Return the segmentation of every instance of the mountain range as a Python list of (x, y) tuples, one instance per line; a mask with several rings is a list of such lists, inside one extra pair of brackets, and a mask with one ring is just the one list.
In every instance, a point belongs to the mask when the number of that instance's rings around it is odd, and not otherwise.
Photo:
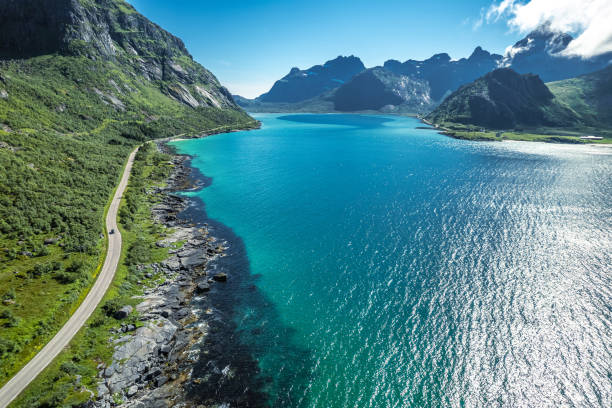
[(270, 91), (260, 96), (258, 100), (262, 102), (298, 102), (312, 98), (343, 85), (357, 74), (364, 70), (365, 67), (360, 59), (354, 56), (344, 57), (340, 56), (335, 59), (328, 61), (325, 64), (313, 66), (306, 70), (301, 70), (295, 67), (284, 77), (275, 83)]
[(564, 55), (563, 51), (573, 39), (569, 34), (555, 32), (543, 25), (506, 50), (505, 55), (492, 54), (478, 46), (469, 57), (454, 60), (446, 53), (435, 54), (431, 58), (421, 61), (411, 59), (404, 62), (389, 59), (382, 66), (366, 69), (357, 57), (339, 57), (322, 65), (316, 66), (304, 71), (294, 67), (289, 74), (275, 84), (269, 92), (251, 100), (235, 95), (237, 103), (250, 111), (282, 111), (343, 112), (374, 111), (390, 113), (427, 113), (436, 107), (448, 96), (461, 87), (498, 68), (510, 68), (520, 73), (530, 73), (538, 75), (546, 82), (570, 78), (604, 68), (612, 61), (612, 52), (588, 59)]

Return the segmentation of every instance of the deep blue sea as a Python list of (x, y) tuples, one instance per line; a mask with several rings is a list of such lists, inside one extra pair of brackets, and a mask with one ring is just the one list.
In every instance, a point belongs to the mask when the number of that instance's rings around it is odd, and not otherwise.
[[(241, 378), (233, 393), (260, 391), (266, 400), (243, 401), (235, 405), (290, 407), (612, 407), (612, 148), (520, 142), (471, 142), (452, 139), (422, 128), (414, 118), (354, 115), (259, 115), (262, 129), (172, 143), (181, 153), (189, 154), (207, 187), (189, 194), (198, 200), (192, 212), (222, 231), (230, 245), (229, 256), (213, 266), (230, 274), (227, 285), (217, 284), (211, 295), (232, 323), (225, 350), (229, 376)], [(203, 366), (216, 357), (208, 352), (201, 359)]]

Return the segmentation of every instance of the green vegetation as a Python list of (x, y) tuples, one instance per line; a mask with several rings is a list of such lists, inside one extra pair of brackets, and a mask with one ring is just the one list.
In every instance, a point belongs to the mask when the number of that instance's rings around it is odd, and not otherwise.
[(612, 144), (612, 131), (602, 131), (600, 130), (596, 133), (605, 137), (601, 140), (583, 140), (579, 138), (586, 133), (584, 132), (551, 128), (539, 128), (531, 130), (495, 131), (472, 126), (452, 123), (444, 123), (439, 127), (443, 134), (459, 139), (479, 141), (502, 141), (506, 140), (525, 141), (533, 141), (551, 143), (592, 144)]
[[(163, 227), (152, 222), (150, 208), (161, 199), (159, 195), (147, 194), (153, 187), (162, 185), (172, 167), (169, 163), (169, 157), (158, 152), (153, 144), (147, 143), (141, 149), (137, 155), (127, 191), (121, 206), (120, 227), (124, 244), (119, 268), (111, 287), (96, 311), (66, 349), (54, 361), (25, 391), (10, 407), (69, 407), (78, 406), (92, 397), (88, 390), (95, 392), (97, 388), (97, 366), (101, 363), (109, 364), (112, 359), (112, 344), (108, 343), (110, 329), (117, 329), (121, 323), (139, 325), (138, 317), (135, 313), (120, 322), (112, 317), (115, 311), (126, 305), (135, 305), (139, 302), (133, 296), (142, 294), (144, 289), (156, 285), (161, 277), (157, 276), (147, 279), (145, 275), (154, 272), (138, 265), (159, 262), (168, 256), (168, 248), (158, 248), (153, 244), (167, 234)], [(0, 350), (10, 350), (11, 346), (0, 341)]]
[[(601, 71), (575, 78), (544, 85), (537, 77), (517, 74), (510, 70), (497, 70), (460, 89), (447, 98), (442, 105), (426, 117), (449, 135), (458, 138), (476, 140), (524, 140), (560, 143), (612, 143), (612, 103), (609, 96), (612, 91), (612, 68), (607, 68)], [(603, 140), (581, 140), (580, 136), (599, 135)]]
[[(180, 40), (151, 23), (122, 0), (96, 0), (66, 1), (61, 8), (49, 1), (28, 0), (32, 10), (47, 9), (47, 16), (70, 12), (77, 21), (72, 25), (50, 27), (21, 12), (26, 2), (11, 3), (0, 19), (25, 18), (31, 35), (26, 38), (0, 24), (0, 34), (7, 38), (15, 36), (21, 41), (23, 56), (13, 55), (17, 50), (0, 50), (14, 59), (0, 59), (0, 386), (16, 372), (50, 339), (82, 301), (101, 267), (105, 251), (104, 214), (130, 150), (148, 140), (179, 135), (188, 136), (255, 127), (257, 123), (234, 104), (229, 95), (212, 74), (193, 60)], [(121, 210), (127, 229), (137, 224), (138, 199), (132, 198), (128, 210)], [(58, 31), (63, 35), (56, 40), (57, 48), (41, 53), (40, 39)], [(96, 25), (96, 21), (107, 21), (96, 26), (96, 37), (86, 40), (82, 33)], [(140, 261), (143, 248), (134, 248), (134, 258)], [(59, 18), (58, 25), (75, 20), (71, 18)]]
[[(0, 350), (0, 384), (4, 383), (47, 342), (65, 321), (83, 298), (103, 260), (105, 243), (102, 238), (105, 207), (118, 181), (126, 158), (135, 145), (147, 139), (172, 136), (179, 133), (193, 135), (206, 131), (253, 126), (253, 121), (239, 110), (204, 108), (193, 109), (174, 101), (144, 82), (122, 77), (111, 62), (94, 62), (83, 57), (44, 56), (22, 61), (7, 61), (0, 65), (2, 85), (9, 96), (0, 102), (0, 158), (0, 287), (15, 291), (16, 299), (0, 303), (0, 313), (11, 313), (12, 318), (0, 318), (0, 344), (6, 344)], [(132, 89), (123, 96), (125, 112), (106, 103), (92, 88), (110, 92), (111, 77), (116, 85)]]
[(551, 126), (568, 127), (576, 125), (577, 120), (570, 110), (556, 101), (554, 96), (538, 76), (530, 74), (521, 75), (510, 69), (502, 68), (491, 72), (471, 83), (463, 86), (446, 98), (442, 104), (427, 116), (427, 120), (437, 124), (449, 122), (485, 127), (491, 129), (513, 129), (521, 127), (534, 128), (544, 126)]
[(571, 109), (581, 120), (586, 125), (598, 127), (612, 128), (612, 101), (610, 97), (612, 93), (612, 66), (602, 70), (575, 78), (549, 83), (547, 85), (558, 101)]

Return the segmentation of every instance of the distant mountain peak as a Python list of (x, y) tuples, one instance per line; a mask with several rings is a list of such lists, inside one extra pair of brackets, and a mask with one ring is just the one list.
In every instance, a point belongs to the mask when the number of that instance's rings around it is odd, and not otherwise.
[(361, 59), (353, 55), (348, 56), (344, 56), (340, 55), (334, 59), (328, 61), (324, 63), (324, 66), (329, 66), (333, 65), (342, 64), (353, 63), (362, 64)]
[(562, 53), (574, 39), (570, 34), (550, 29), (550, 24), (544, 24), (531, 32), (511, 46), (507, 48), (503, 60), (499, 65), (503, 67), (510, 67), (521, 73), (537, 72), (545, 82), (555, 81), (574, 77), (604, 68), (612, 59), (612, 52), (588, 59), (577, 57), (567, 56)]
[(350, 56), (339, 56), (332, 60), (327, 61), (322, 65), (316, 65), (304, 70), (297, 68), (292, 68), (288, 75), (275, 83), (268, 93), (261, 95), (256, 99), (262, 102), (291, 103), (303, 101), (314, 97), (337, 88), (365, 69), (365, 66), (359, 58), (352, 55)]
[(477, 46), (474, 50), (473, 52), (468, 59), (469, 61), (473, 61), (487, 59), (491, 57), (491, 53), (487, 52), (489, 51), (484, 50), (479, 46)]
[(433, 56), (423, 62), (442, 62), (446, 63), (451, 61), (451, 58), (449, 54), (445, 53), (437, 53), (439, 54), (434, 54)]
[(505, 55), (506, 60), (511, 59), (520, 54), (532, 54), (545, 52), (551, 55), (557, 54), (563, 51), (573, 39), (572, 35), (565, 33), (551, 30), (549, 25), (545, 24), (537, 28), (531, 32), (524, 38), (516, 42), (514, 45), (507, 48)]

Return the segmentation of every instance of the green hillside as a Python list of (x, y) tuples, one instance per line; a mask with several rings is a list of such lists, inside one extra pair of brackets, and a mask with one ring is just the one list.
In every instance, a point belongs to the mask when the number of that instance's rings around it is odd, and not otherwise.
[(570, 108), (574, 113), (584, 124), (597, 127), (612, 127), (612, 66), (607, 68), (593, 73), (561, 81), (547, 83), (547, 85), (558, 101), (562, 104)]
[(102, 238), (104, 212), (129, 152), (145, 140), (181, 134), (191, 135), (257, 126), (256, 122), (236, 105), (228, 92), (210, 72), (193, 60), (180, 40), (149, 21), (123, 0), (0, 0), (0, 110), (0, 384), (4, 383), (65, 321), (92, 282), (106, 243)]
[(560, 126), (573, 126), (577, 120), (569, 110), (559, 105), (553, 95), (541, 80), (535, 75), (521, 75), (510, 69), (498, 69), (461, 88), (449, 96), (440, 106), (427, 116), (427, 119), (435, 123), (451, 122), (469, 125), (474, 125), (494, 129), (513, 129), (519, 127)]
[[(449, 135), (465, 138), (493, 140), (503, 138), (565, 142), (579, 142), (578, 136), (595, 134), (604, 137), (604, 143), (612, 136), (612, 68), (608, 68), (601, 71), (576, 78), (545, 84), (537, 76), (529, 74), (521, 75), (509, 69), (498, 69), (461, 88), (452, 94), (437, 108), (425, 117), (426, 120), (446, 130)], [(496, 131), (488, 135), (486, 130)]]

